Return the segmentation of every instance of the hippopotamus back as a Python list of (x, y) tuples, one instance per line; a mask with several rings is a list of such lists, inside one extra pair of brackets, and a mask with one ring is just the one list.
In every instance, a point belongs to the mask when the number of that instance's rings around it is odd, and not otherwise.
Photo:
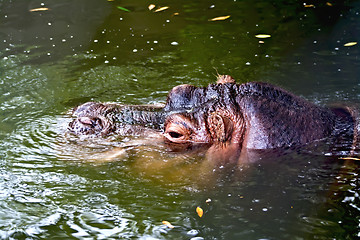
[(261, 83), (253, 82), (236, 86), (238, 89), (238, 94), (235, 99), (237, 103), (246, 123), (246, 144), (246, 148), (261, 149), (273, 148), (296, 145), (301, 145), (330, 136), (334, 126), (336, 117), (333, 111), (328, 108), (318, 106), (282, 89), (266, 83)]

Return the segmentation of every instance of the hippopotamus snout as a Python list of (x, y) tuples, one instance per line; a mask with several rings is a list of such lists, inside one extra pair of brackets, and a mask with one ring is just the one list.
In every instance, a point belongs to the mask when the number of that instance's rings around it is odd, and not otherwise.
[(106, 111), (103, 111), (106, 109), (104, 105), (99, 103), (90, 102), (82, 105), (74, 109), (73, 114), (76, 118), (71, 122), (69, 124), (69, 131), (75, 134), (80, 135), (104, 135), (108, 134), (111, 130), (111, 119), (106, 115)]
[(69, 130), (74, 133), (77, 134), (81, 134), (85, 135), (101, 133), (104, 127), (102, 121), (98, 118), (82, 117), (80, 117), (70, 122), (69, 126)]
[(161, 107), (151, 106), (138, 106), (124, 105), (109, 103), (104, 103), (88, 102), (79, 106), (74, 109), (72, 115), (75, 119), (69, 124), (69, 131), (76, 135), (96, 135), (105, 136), (109, 134), (115, 134), (120, 136), (137, 135), (145, 135), (151, 132), (159, 131), (164, 121), (165, 114)]

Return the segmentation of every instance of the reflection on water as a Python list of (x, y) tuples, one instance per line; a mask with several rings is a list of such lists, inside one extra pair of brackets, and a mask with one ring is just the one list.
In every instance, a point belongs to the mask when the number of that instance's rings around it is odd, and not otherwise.
[[(359, 46), (345, 47), (346, 42), (359, 42), (359, 1), (343, 1), (330, 4), (323, 0), (314, 8), (297, 1), (230, 1), (202, 1), (156, 2), (157, 6), (170, 6), (168, 10), (156, 13), (147, 10), (150, 2), (142, 1), (14, 1), (2, 0), (0, 6), (0, 153), (0, 239), (40, 238), (155, 239), (282, 239), (287, 238), (352, 239), (359, 236), (359, 191), (357, 162), (344, 162), (334, 157), (326, 156), (326, 146), (310, 146), (306, 149), (286, 150), (277, 155), (267, 154), (255, 163), (233, 166), (215, 164), (207, 161), (201, 153), (176, 154), (165, 151), (163, 146), (143, 145), (139, 139), (110, 139), (75, 141), (63, 135), (70, 119), (67, 113), (70, 109), (86, 101), (119, 102), (123, 104), (143, 104), (164, 103), (168, 91), (175, 85), (186, 83), (204, 86), (214, 81), (216, 72), (232, 75), (238, 82), (265, 81), (280, 85), (321, 105), (337, 102), (357, 102), (359, 98)], [(272, 35), (261, 43), (254, 36), (260, 32)], [(226, 21), (210, 22), (212, 17), (231, 15)], [(204, 216), (199, 218), (195, 211), (197, 205), (204, 210)], [(28, 10), (44, 6), (51, 10), (34, 12)], [(175, 228), (169, 228), (161, 223), (168, 220)], [(130, 12), (121, 11), (117, 6), (128, 8)]]

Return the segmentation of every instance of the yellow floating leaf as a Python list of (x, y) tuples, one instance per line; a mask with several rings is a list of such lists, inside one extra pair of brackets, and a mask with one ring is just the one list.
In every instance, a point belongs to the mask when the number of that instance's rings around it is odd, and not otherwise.
[(266, 42), (259, 40), (259, 44), (264, 44)]
[(259, 34), (254, 37), (262, 39), (269, 38), (272, 36), (268, 34)]
[(155, 8), (155, 5), (154, 4), (150, 4), (148, 7), (148, 8), (150, 11)]
[(333, 4), (329, 2), (326, 2), (326, 5), (329, 6), (333, 6)]
[(48, 8), (33, 8), (35, 9), (31, 9), (28, 11), (32, 12), (45, 11), (51, 10)]
[(199, 207), (197, 207), (196, 210), (197, 213), (200, 218), (203, 216), (203, 209)]
[(305, 4), (304, 7), (309, 8), (313, 8), (316, 7), (312, 4)]
[(231, 15), (226, 15), (228, 16), (222, 16), (213, 18), (208, 21), (220, 21), (225, 20), (231, 17)]
[(350, 157), (343, 157), (338, 159), (347, 160), (353, 160), (360, 161), (360, 158)]
[(174, 227), (170, 222), (166, 221), (162, 221), (163, 224), (170, 228), (174, 228)]
[(177, 16), (180, 14), (177, 12), (176, 12), (172, 15)]
[(357, 42), (349, 42), (343, 45), (346, 47), (348, 47), (352, 46), (357, 45)]
[(158, 12), (163, 11), (169, 8), (168, 6), (164, 6), (166, 7), (162, 7), (155, 10), (154, 12)]

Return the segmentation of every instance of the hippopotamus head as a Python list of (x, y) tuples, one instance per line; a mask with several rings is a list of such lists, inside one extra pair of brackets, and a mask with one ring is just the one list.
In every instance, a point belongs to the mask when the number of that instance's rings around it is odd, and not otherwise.
[[(221, 146), (230, 142), (241, 143), (244, 135), (244, 119), (242, 114), (236, 109), (236, 105), (232, 104), (231, 93), (222, 98), (221, 96), (225, 91), (230, 89), (226, 87), (217, 84), (207, 88), (199, 88), (189, 85), (181, 85), (174, 88), (169, 92), (167, 103), (164, 109), (172, 113), (166, 117), (164, 125), (164, 136), (167, 142), (191, 147), (190, 146), (202, 144)], [(233, 80), (231, 77), (229, 80)]]
[(240, 151), (245, 135), (245, 120), (243, 115), (239, 110), (234, 101), (233, 87), (235, 82), (232, 77), (226, 75), (218, 77), (217, 84), (212, 84), (205, 88), (192, 86), (187, 84), (174, 87), (169, 93), (164, 110), (172, 113), (166, 117), (164, 125), (164, 137), (165, 141), (171, 150), (179, 151), (180, 150), (203, 147), (207, 148), (213, 157), (222, 154), (227, 155), (228, 149), (232, 149), (232, 155), (235, 156)]

